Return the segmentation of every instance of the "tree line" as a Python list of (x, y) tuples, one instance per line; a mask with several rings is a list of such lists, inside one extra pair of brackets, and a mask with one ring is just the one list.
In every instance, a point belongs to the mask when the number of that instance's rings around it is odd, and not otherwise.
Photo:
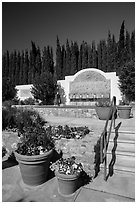
[(125, 28), (125, 21), (123, 21), (120, 29), (118, 42), (117, 43), (115, 37), (109, 30), (108, 33), (107, 40), (100, 40), (97, 46), (93, 40), (90, 45), (84, 41), (79, 46), (76, 41), (72, 41), (66, 40), (66, 44), (61, 45), (58, 36), (56, 42), (56, 60), (54, 65), (53, 48), (50, 46), (45, 46), (42, 51), (38, 46), (36, 46), (35, 42), (31, 41), (31, 47), (30, 51), (26, 50), (21, 52), (16, 50), (10, 53), (8, 50), (3, 54), (2, 59), (2, 78), (8, 77), (14, 85), (33, 84), (36, 78), (43, 75), (43, 73), (48, 72), (53, 75), (56, 80), (60, 80), (65, 78), (65, 76), (72, 75), (81, 70), (87, 68), (93, 67), (101, 70), (105, 72), (116, 72), (119, 76), (121, 72), (121, 67), (125, 64), (135, 59), (135, 31), (132, 31), (131, 34)]

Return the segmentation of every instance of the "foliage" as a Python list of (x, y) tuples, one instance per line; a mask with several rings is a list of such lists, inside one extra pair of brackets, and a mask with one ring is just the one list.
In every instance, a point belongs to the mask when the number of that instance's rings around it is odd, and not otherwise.
[(95, 104), (96, 106), (101, 107), (110, 107), (111, 106), (111, 102), (103, 98), (101, 99), (99, 99)]
[(29, 53), (27, 50), (21, 52), (16, 50), (13, 52), (9, 53), (9, 51), (5, 52), (2, 57), (2, 77), (10, 77), (11, 81), (17, 85), (22, 84), (29, 84), (33, 83), (33, 79), (37, 76), (40, 76), (42, 72), (48, 71), (55, 74), (55, 68), (56, 70), (56, 74), (57, 80), (61, 80), (65, 78), (65, 76), (72, 75), (78, 71), (84, 68), (89, 67), (94, 67), (99, 69), (103, 71), (116, 71), (118, 76), (120, 74), (121, 68), (125, 62), (130, 62), (128, 61), (135, 58), (135, 31), (131, 31), (131, 36), (127, 29), (125, 33), (125, 21), (123, 21), (120, 28), (119, 35), (119, 39), (116, 43), (115, 36), (108, 31), (108, 36), (106, 36), (107, 40), (102, 38), (96, 46), (95, 41), (91, 40), (91, 44), (89, 44), (83, 40), (79, 46), (77, 42), (70, 41), (72, 42), (70, 43), (67, 38), (66, 44), (61, 45), (58, 37), (57, 36), (56, 51), (56, 65), (54, 66), (53, 56), (53, 52), (52, 47), (48, 46), (44, 47), (42, 51), (36, 46), (34, 42), (31, 41), (31, 48)]
[(52, 138), (57, 139), (64, 138), (68, 139), (75, 138), (77, 139), (82, 138), (91, 131), (87, 128), (89, 127), (84, 126), (86, 127), (71, 127), (67, 125), (63, 126), (59, 125), (60, 126), (48, 126), (46, 127), (46, 131), (49, 136), (50, 134)]
[(51, 137), (48, 136), (46, 132), (44, 128), (45, 127), (40, 126), (36, 125), (38, 126), (33, 126), (23, 127), (22, 131), (20, 132), (19, 130), (20, 141), (17, 145), (17, 147), (16, 152), (22, 155), (28, 155), (28, 156), (44, 154), (46, 152), (54, 148), (54, 143)]
[(10, 79), (11, 78), (5, 77), (3, 77), (2, 80), (2, 101), (10, 100), (14, 99), (15, 95), (16, 97), (17, 89), (16, 91), (15, 87)]
[(119, 76), (119, 86), (121, 91), (125, 97), (126, 100), (130, 102), (130, 101), (134, 101), (135, 99), (135, 63), (136, 62), (132, 61), (127, 63), (121, 68), (121, 72)]
[(62, 158), (58, 160), (50, 166), (50, 169), (53, 171), (57, 171), (62, 174), (71, 175), (79, 175), (83, 170), (82, 164), (80, 163), (76, 163), (75, 158), (74, 156), (71, 157), (66, 159)]
[(24, 128), (33, 127), (33, 128), (36, 127), (40, 127), (44, 125), (45, 123), (45, 122), (36, 111), (29, 110), (25, 109), (21, 108), (23, 109), (18, 109), (18, 110), (15, 117), (16, 121), (16, 128), (18, 129), (19, 133), (20, 136), (20, 133), (24, 132)]
[(19, 138), (20, 136), (20, 141), (17, 145), (16, 151), (20, 154), (27, 155), (38, 155), (50, 150), (51, 149), (54, 147), (54, 143), (50, 135), (49, 136), (44, 128), (45, 121), (41, 118), (37, 112), (25, 109), (26, 110), (21, 109), (17, 111), (16, 116), (16, 125), (18, 133)]
[(12, 108), (11, 106), (7, 106), (6, 108), (5, 105), (2, 109), (2, 130), (6, 130), (4, 129), (9, 128), (11, 129), (16, 127), (16, 118), (15, 116), (17, 111), (16, 108)]
[(120, 100), (119, 103), (119, 105), (129, 105), (129, 101), (124, 100)]
[(50, 105), (54, 104), (54, 101), (56, 89), (57, 84), (54, 76), (53, 76), (51, 72), (45, 72), (40, 75), (41, 76), (36, 77), (34, 82), (33, 85), (31, 92), (36, 100), (41, 100), (43, 105)]
[(27, 98), (24, 100), (20, 101), (21, 105), (35, 105), (36, 100), (30, 97), (28, 98)]

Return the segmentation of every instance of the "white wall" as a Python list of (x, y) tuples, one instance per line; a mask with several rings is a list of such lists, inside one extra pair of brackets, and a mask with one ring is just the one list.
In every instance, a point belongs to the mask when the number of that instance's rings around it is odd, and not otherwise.
[[(81, 70), (74, 75), (72, 76), (67, 76), (66, 75), (65, 80), (58, 80), (58, 83), (60, 83), (62, 88), (64, 88), (64, 89), (66, 96), (66, 105), (69, 105), (70, 103), (69, 94), (70, 86), (70, 82), (71, 82), (79, 75), (86, 71), (94, 71), (103, 75), (106, 79), (110, 79), (111, 83), (111, 100), (113, 96), (116, 96), (116, 103), (118, 106), (119, 100), (123, 99), (122, 98), (121, 93), (118, 84), (118, 76), (116, 76), (116, 72), (112, 72), (106, 73), (98, 69), (92, 68), (87, 68), (89, 69), (85, 69)], [(30, 91), (32, 86), (32, 84), (28, 85), (20, 85), (15, 87), (18, 89), (18, 97), (22, 100), (26, 99), (27, 98), (32, 97), (33, 99), (33, 96)]]

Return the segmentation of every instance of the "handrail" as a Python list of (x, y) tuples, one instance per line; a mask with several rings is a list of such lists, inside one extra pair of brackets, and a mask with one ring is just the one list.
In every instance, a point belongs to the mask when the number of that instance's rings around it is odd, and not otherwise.
[[(107, 150), (108, 146), (111, 133), (112, 128), (112, 124), (114, 125), (113, 127), (115, 128), (115, 120), (116, 104), (116, 98), (114, 95), (111, 103), (111, 107), (106, 121), (105, 126), (100, 138), (100, 163), (103, 163), (104, 161), (104, 179), (106, 182), (107, 178)], [(112, 116), (109, 130), (107, 133), (108, 122), (111, 115), (112, 113)], [(107, 134), (108, 132), (108, 136)]]

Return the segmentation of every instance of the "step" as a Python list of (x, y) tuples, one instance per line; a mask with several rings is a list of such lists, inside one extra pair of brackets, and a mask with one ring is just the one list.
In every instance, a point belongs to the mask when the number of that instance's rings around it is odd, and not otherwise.
[(135, 141), (135, 132), (133, 131), (118, 131), (118, 135), (119, 136), (116, 135), (117, 133), (116, 134), (114, 130), (112, 130), (110, 137), (110, 139), (114, 139), (116, 136), (117, 140), (121, 140), (124, 141), (122, 140), (131, 141)]
[[(120, 171), (133, 172), (134, 174), (135, 170), (135, 158), (134, 156), (118, 155), (115, 154), (116, 158), (114, 156), (112, 161), (112, 154), (107, 154), (107, 165), (108, 167), (111, 166), (111, 170), (112, 169)], [(103, 168), (104, 168), (104, 164), (101, 164), (100, 167)], [(111, 165), (112, 163), (112, 167)]]
[(112, 141), (110, 141), (108, 147), (108, 152), (110, 152), (115, 151), (116, 153), (121, 152), (123, 155), (125, 153), (126, 154), (130, 153), (135, 155), (135, 143), (129, 142), (123, 142), (119, 141), (121, 142), (118, 141), (117, 143), (115, 143)]

